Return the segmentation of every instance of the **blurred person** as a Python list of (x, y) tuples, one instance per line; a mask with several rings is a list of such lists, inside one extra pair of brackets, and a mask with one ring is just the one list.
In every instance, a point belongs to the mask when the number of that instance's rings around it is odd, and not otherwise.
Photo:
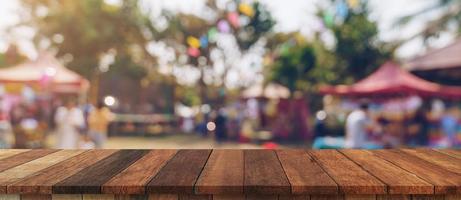
[(23, 103), (19, 103), (21, 104), (14, 105), (10, 111), (10, 124), (11, 124), (14, 135), (14, 148), (26, 148), (26, 143), (27, 141), (25, 131), (22, 126), (22, 122), (26, 117), (26, 107)]
[(456, 107), (453, 106), (449, 108), (442, 114), (441, 120), (440, 118), (440, 123), (442, 131), (445, 135), (446, 142), (448, 147), (453, 147), (456, 145), (457, 141), (457, 133), (459, 125), (458, 124), (458, 119)]
[(218, 143), (220, 143), (224, 141), (227, 137), (227, 128), (226, 123), (227, 119), (226, 117), (223, 109), (219, 109), (219, 110), (217, 113), (215, 120), (215, 127), (216, 125), (215, 132), (215, 138)]
[(11, 125), (9, 121), (7, 113), (4, 110), (0, 105), (0, 149), (5, 148), (11, 148), (11, 139), (15, 136), (12, 136), (11, 127)]
[(103, 102), (98, 102), (96, 106), (89, 114), (88, 119), (88, 123), (89, 127), (88, 128), (90, 137), (95, 144), (96, 148), (102, 148), (104, 144), (107, 139), (107, 132), (109, 123), (114, 119), (113, 115), (109, 109)]
[(74, 149), (78, 147), (80, 131), (84, 126), (85, 124), (83, 113), (76, 105), (75, 101), (69, 101), (63, 106), (58, 108), (55, 115), (55, 120), (57, 128), (57, 148), (62, 149)]
[(365, 102), (361, 102), (359, 108), (353, 111), (347, 116), (346, 123), (346, 131), (345, 144), (344, 144), (346, 148), (365, 148), (367, 141), (367, 130), (371, 123), (368, 112), (369, 105)]
[(95, 149), (96, 147), (95, 143), (94, 143), (91, 138), (88, 134), (84, 134), (83, 133), (82, 138), (79, 142), (79, 147), (77, 148), (82, 149)]
[(417, 109), (411, 118), (406, 121), (407, 132), (406, 137), (406, 143), (411, 146), (427, 146), (429, 143), (429, 138), (430, 120), (428, 114), (429, 110), (429, 106), (424, 104)]

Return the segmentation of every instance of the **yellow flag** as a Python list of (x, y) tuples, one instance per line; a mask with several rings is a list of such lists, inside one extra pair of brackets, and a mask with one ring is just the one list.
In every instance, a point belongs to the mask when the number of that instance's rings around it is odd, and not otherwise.
[(245, 15), (250, 16), (248, 17), (252, 17), (254, 15), (254, 11), (252, 7), (250, 5), (243, 3), (242, 2), (239, 6), (239, 11)]
[(187, 39), (187, 44), (191, 47), (195, 48), (199, 48), (200, 46), (200, 40), (197, 38), (192, 36), (188, 36)]

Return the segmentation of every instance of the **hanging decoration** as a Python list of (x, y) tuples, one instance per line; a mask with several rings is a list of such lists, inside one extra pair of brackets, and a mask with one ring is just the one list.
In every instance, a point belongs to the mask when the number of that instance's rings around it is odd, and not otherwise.
[(240, 24), (239, 21), (239, 14), (236, 12), (229, 12), (227, 15), (227, 19), (233, 27), (238, 28)]
[(219, 31), (219, 32), (224, 33), (229, 33), (231, 29), (229, 23), (225, 20), (222, 20), (218, 21), (217, 27)]
[(208, 32), (208, 42), (216, 42), (218, 32), (216, 28), (214, 27), (213, 27), (209, 29)]
[(196, 57), (195, 58), (199, 56), (200, 56), (200, 50), (196, 48), (192, 47), (189, 47), (187, 50), (187, 54), (192, 57)]
[(342, 0), (340, 1), (336, 4), (336, 15), (342, 19), (345, 19), (347, 17), (349, 10), (349, 8), (346, 2)]
[(207, 48), (208, 46), (208, 39), (206, 35), (202, 35), (200, 38), (200, 44), (201, 48)]
[(200, 40), (195, 37), (191, 36), (188, 36), (187, 39), (187, 43), (190, 47), (195, 48), (199, 48), (200, 46)]
[(354, 9), (358, 8), (359, 4), (360, 4), (360, 0), (347, 0), (347, 3), (350, 8)]
[(248, 4), (244, 3), (240, 3), (238, 8), (241, 13), (247, 16), (252, 17), (254, 16), (254, 10), (252, 6)]

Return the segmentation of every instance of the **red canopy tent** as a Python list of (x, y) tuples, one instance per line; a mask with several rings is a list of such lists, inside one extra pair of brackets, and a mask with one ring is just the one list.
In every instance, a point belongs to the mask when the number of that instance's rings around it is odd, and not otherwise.
[(331, 94), (345, 96), (382, 96), (411, 95), (416, 95), (424, 97), (433, 97), (455, 99), (461, 99), (461, 87), (450, 86), (446, 86), (424, 80), (404, 70), (398, 65), (392, 62), (387, 62), (376, 71), (366, 78), (352, 85), (324, 86), (320, 86), (320, 92), (324, 94)]
[(11, 67), (0, 69), (0, 83), (16, 83), (37, 84), (43, 87), (49, 88), (51, 92), (60, 93), (81, 93), (86, 91), (89, 86), (89, 81), (63, 66), (54, 56), (46, 52), (41, 52), (36, 60), (24, 62), (24, 63)]

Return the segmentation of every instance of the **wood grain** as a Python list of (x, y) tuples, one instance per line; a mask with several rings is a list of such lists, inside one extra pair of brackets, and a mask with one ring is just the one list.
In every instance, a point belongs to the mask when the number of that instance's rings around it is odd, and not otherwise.
[(82, 200), (82, 195), (80, 194), (53, 194), (52, 196), (52, 200)]
[(213, 150), (205, 166), (195, 186), (196, 193), (201, 194), (243, 194), (244, 166), (244, 157), (243, 150), (224, 150)]
[(411, 200), (411, 195), (377, 195), (376, 198), (376, 200)]
[(21, 195), (21, 200), (52, 200), (52, 196), (50, 195), (41, 195), (31, 194), (27, 194), (25, 195)]
[(461, 174), (461, 159), (456, 158), (443, 153), (439, 152), (429, 149), (403, 149), (402, 151), (406, 152), (407, 153), (418, 157), (427, 161), (435, 164), (455, 173)]
[(290, 184), (279, 161), (275, 152), (267, 150), (245, 150), (244, 153), (245, 170), (244, 183), (244, 190), (245, 194), (291, 194), (291, 189)]
[(286, 175), (290, 183), (291, 187), (291, 194), (338, 194), (338, 187), (332, 178), (328, 176), (318, 164), (313, 160), (311, 156), (306, 153), (305, 150), (277, 150), (276, 152), (279, 159)]
[(347, 158), (339, 152), (335, 150), (322, 150), (318, 151), (307, 151), (322, 167), (335, 181), (339, 186), (340, 193), (349, 194), (387, 194), (387, 186), (376, 178), (364, 170), (359, 166), (352, 161)]
[(118, 151), (119, 150), (91, 150), (82, 153), (50, 167), (46, 169), (35, 175), (28, 177), (8, 186), (8, 193), (33, 194), (51, 194), (53, 185), (71, 176), (84, 169), (109, 156)]
[(28, 162), (44, 156), (55, 152), (59, 150), (43, 149), (39, 149), (41, 150), (34, 150), (28, 151), (21, 153), (2, 159), (0, 163), (0, 172), (4, 171), (6, 170), (17, 166)]
[(52, 186), (52, 192), (60, 194), (96, 194), (101, 193), (101, 186), (113, 177), (139, 159), (148, 152), (145, 150), (121, 150), (100, 161), (86, 169), (79, 172), (67, 178)]
[(80, 154), (84, 152), (84, 150), (61, 150), (63, 151), (58, 151), (39, 158), (18, 166), (11, 168), (0, 173), (0, 193), (7, 193), (7, 186), (20, 180), (24, 178), (40, 171), (55, 164), (65, 160), (76, 155)]
[(22, 153), (29, 151), (28, 149), (0, 149), (0, 160), (17, 154)]
[(167, 162), (169, 160), (176, 154), (177, 150), (151, 150), (151, 151), (120, 173), (115, 176), (102, 186), (102, 193), (119, 194), (145, 194), (145, 186), (160, 170)]
[(438, 194), (455, 193), (460, 190), (461, 182), (461, 176), (457, 174), (450, 171), (444, 169), (439, 166), (415, 156), (413, 156), (402, 151), (396, 150), (376, 150), (372, 152), (382, 158), (387, 160), (392, 163), (414, 174), (426, 181), (434, 185), (435, 193)]
[(373, 175), (383, 182), (388, 186), (388, 194), (430, 194), (434, 193), (434, 186), (431, 184), (417, 177), (413, 174), (385, 160), (378, 157), (369, 151), (365, 150), (340, 150), (344, 155), (359, 165), (369, 173)]
[(146, 189), (148, 193), (173, 193), (194, 194), (194, 186), (200, 174), (206, 163), (211, 152), (211, 150), (180, 150), (160, 171), (154, 179), (148, 184)]
[(310, 200), (344, 200), (344, 195), (310, 195)]
[(150, 194), (148, 198), (148, 200), (178, 200), (178, 195), (176, 194)]
[(461, 159), (461, 150), (449, 149), (437, 149), (436, 151), (443, 153), (444, 153), (453, 157), (455, 157), (459, 159)]

